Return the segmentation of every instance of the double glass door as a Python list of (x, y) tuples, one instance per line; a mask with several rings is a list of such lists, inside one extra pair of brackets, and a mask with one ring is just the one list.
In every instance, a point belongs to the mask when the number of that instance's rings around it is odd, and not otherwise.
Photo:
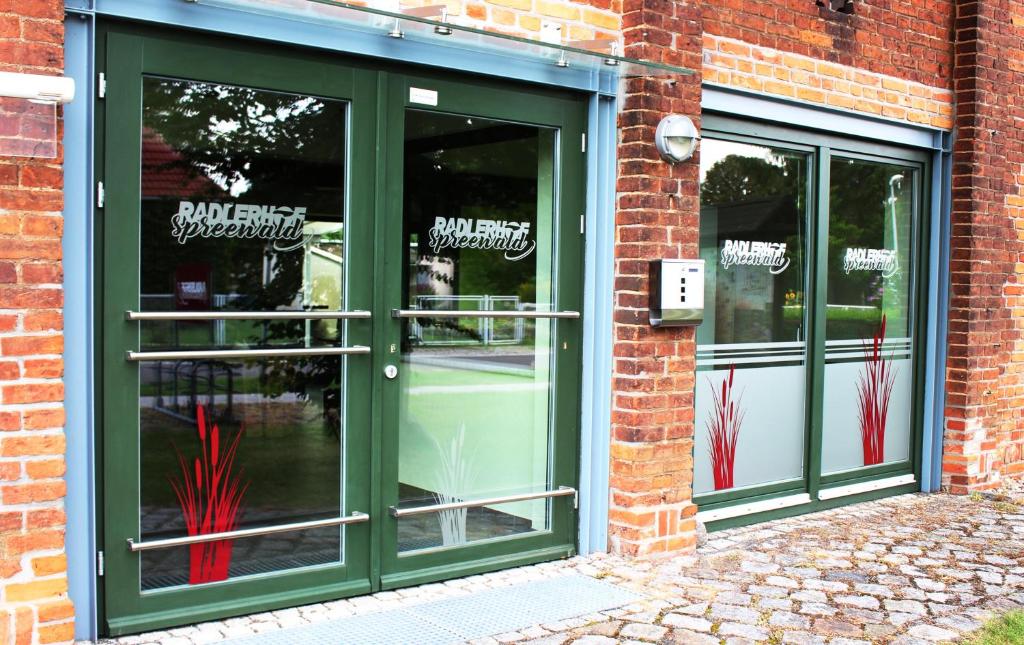
[(923, 199), (928, 157), (912, 151), (710, 117), (705, 127), (701, 159), (701, 253), (707, 268), (705, 319), (698, 329), (694, 495), (711, 518), (729, 519), (748, 512), (824, 502), (875, 491), (897, 492), (912, 487), (919, 467), (915, 456), (920, 419), (917, 372), (922, 355), (915, 341), (921, 328)]
[(103, 401), (101, 418), (105, 613), (107, 630), (115, 634), (362, 593), (570, 554), (574, 551), (581, 289), (582, 103), (571, 96), (363, 68), (313, 56), (112, 27), (104, 31), (108, 93), (100, 107), (104, 185), (102, 288)]

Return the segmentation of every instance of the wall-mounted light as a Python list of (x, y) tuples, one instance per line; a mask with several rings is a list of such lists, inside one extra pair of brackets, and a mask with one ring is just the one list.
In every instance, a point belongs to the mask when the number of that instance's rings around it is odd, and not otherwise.
[(0, 96), (5, 97), (25, 99), (42, 102), (67, 103), (73, 100), (75, 92), (75, 84), (73, 79), (66, 77), (22, 73), (0, 72)]
[(687, 160), (693, 155), (700, 137), (696, 127), (690, 118), (684, 115), (667, 115), (659, 122), (655, 134), (655, 144), (662, 158), (671, 163), (677, 163)]

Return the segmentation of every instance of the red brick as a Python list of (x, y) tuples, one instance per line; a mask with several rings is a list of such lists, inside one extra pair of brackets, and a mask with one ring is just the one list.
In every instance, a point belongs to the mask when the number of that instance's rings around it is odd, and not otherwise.
[(41, 456), (60, 455), (64, 453), (65, 442), (62, 434), (37, 435), (6, 437), (0, 436), (0, 457)]
[[(61, 499), (65, 494), (66, 490), (64, 481), (47, 481), (43, 482), (34, 482), (18, 484), (11, 484), (0, 487), (0, 500), (5, 504), (26, 504), (36, 502), (46, 502)], [(52, 548), (59, 548), (60, 545)]]
[(7, 356), (28, 356), (42, 354), (60, 354), (63, 350), (63, 336), (58, 334), (50, 334), (48, 335), (7, 337), (0, 339), (0, 355)]
[[(24, 263), (21, 268), (22, 276), (21, 280), (22, 284), (60, 284), (64, 278), (60, 263), (50, 262), (52, 263)], [(0, 282), (4, 282), (1, 278)]]
[(62, 383), (29, 383), (3, 386), (0, 390), (0, 399), (5, 404), (33, 403), (59, 402), (63, 400), (64, 389)]
[(46, 408), (42, 409), (33, 409), (25, 410), (23, 414), (23, 422), (25, 430), (31, 430), (57, 428), (62, 427), (65, 421), (65, 414), (63, 408)]
[(23, 329), (28, 332), (37, 331), (60, 330), (63, 328), (63, 313), (59, 310), (50, 311), (43, 310), (26, 313), (23, 320)]
[(24, 368), (24, 376), (27, 378), (60, 378), (63, 374), (63, 359), (26, 359), (23, 364)]

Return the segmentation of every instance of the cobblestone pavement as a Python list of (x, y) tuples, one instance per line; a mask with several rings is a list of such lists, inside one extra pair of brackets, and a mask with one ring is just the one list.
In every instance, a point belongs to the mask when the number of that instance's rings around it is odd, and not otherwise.
[(1024, 492), (998, 498), (909, 495), (715, 533), (695, 556), (656, 560), (630, 560), (613, 556), (590, 556), (363, 597), (250, 616), (105, 642), (127, 644), (193, 645), (443, 597), (576, 571), (644, 593), (647, 599), (627, 607), (474, 641), (476, 645), (515, 642), (550, 645), (601, 645), (615, 643), (830, 643), (837, 645), (872, 643), (918, 644), (955, 641), (994, 614), (1024, 605)]

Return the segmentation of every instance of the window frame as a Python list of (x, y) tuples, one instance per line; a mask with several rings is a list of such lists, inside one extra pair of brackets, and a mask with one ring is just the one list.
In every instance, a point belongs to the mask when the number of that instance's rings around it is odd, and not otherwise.
[[(805, 251), (808, 268), (804, 302), (807, 307), (804, 468), (803, 477), (717, 492), (694, 494), (694, 501), (702, 512), (805, 494), (810, 500), (770, 510), (735, 515), (708, 522), (711, 529), (726, 528), (781, 516), (814, 511), (864, 500), (920, 490), (926, 375), (929, 271), (932, 252), (929, 242), (932, 211), (933, 151), (889, 144), (828, 132), (767, 123), (710, 111), (703, 115), (702, 138), (765, 146), (809, 153), (808, 188), (809, 224)], [(823, 409), (825, 352), (825, 305), (827, 301), (828, 222), (832, 157), (905, 165), (915, 170), (912, 260), (913, 272), (910, 285), (912, 362), (910, 459), (831, 473), (822, 474)], [(874, 491), (822, 500), (817, 497), (822, 490), (910, 474), (915, 481)]]

